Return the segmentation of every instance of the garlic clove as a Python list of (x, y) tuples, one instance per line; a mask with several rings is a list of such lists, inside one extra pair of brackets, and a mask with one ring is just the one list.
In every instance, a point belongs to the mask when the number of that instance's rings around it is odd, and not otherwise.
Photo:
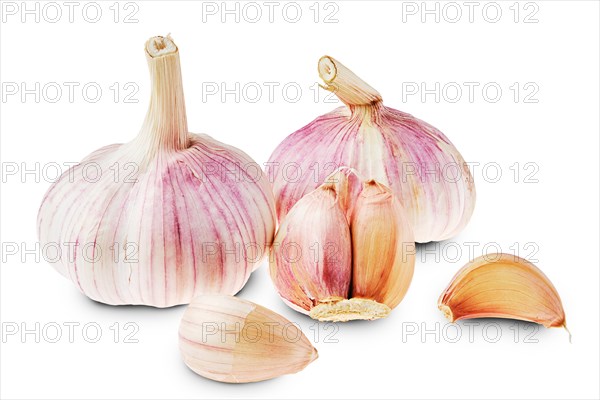
[(321, 186), (301, 199), (292, 209), (279, 228), (275, 238), (270, 259), (270, 267), (271, 277), (281, 297), (299, 311), (307, 314), (314, 305), (322, 301), (347, 298), (351, 280), (351, 243), (349, 227), (344, 212), (340, 206), (341, 201), (336, 188), (337, 183), (330, 182)]
[(232, 383), (241, 383), (261, 381), (287, 374), (299, 372), (318, 357), (317, 351), (297, 326), (276, 313), (252, 302), (227, 295), (204, 295), (194, 299), (184, 313), (179, 330), (179, 346), (185, 364), (197, 374), (213, 380)]
[(566, 327), (565, 314), (560, 297), (553, 285), (540, 269), (530, 262), (517, 256), (503, 253), (499, 254), (490, 254), (479, 257), (465, 265), (455, 276), (449, 285), (439, 298), (438, 307), (451, 322), (463, 319), (492, 317), (493, 318), (507, 318), (534, 322), (549, 327)]
[[(329, 321), (371, 320), (385, 317), (400, 303), (409, 287), (413, 274), (415, 258), (415, 247), (412, 229), (401, 205), (389, 188), (373, 180), (365, 181), (353, 168), (341, 167), (329, 176), (321, 186), (298, 201), (282, 221), (276, 235), (270, 258), (271, 277), (280, 295), (289, 306), (318, 320)], [(354, 184), (362, 182), (363, 190), (355, 196), (350, 188), (350, 181)]]
[(403, 209), (389, 188), (372, 180), (366, 183), (356, 202), (351, 220), (352, 254), (352, 273), (351, 298), (347, 300), (333, 301), (323, 301), (311, 310), (310, 316), (316, 319), (328, 321), (346, 321), (356, 319), (365, 319), (370, 320), (386, 317), (392, 309), (400, 303), (407, 291), (412, 279), (415, 261), (415, 246), (412, 230)]
[(353, 266), (352, 293), (353, 297), (371, 298), (392, 308), (396, 307), (405, 296), (413, 276), (415, 260), (415, 247), (413, 233), (403, 209), (389, 188), (370, 180), (366, 184), (358, 199), (354, 215), (351, 224), (351, 229), (353, 241)]

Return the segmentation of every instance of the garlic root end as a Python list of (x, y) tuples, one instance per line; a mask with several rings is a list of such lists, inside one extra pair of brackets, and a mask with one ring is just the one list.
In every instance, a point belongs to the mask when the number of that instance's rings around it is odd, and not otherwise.
[(338, 322), (345, 322), (353, 320), (373, 320), (387, 317), (391, 310), (389, 306), (370, 299), (356, 298), (336, 300), (338, 299), (323, 300), (317, 305), (310, 310), (310, 317), (319, 321)]
[(441, 305), (438, 305), (439, 310), (443, 312), (444, 316), (451, 322), (455, 322), (455, 320), (451, 308), (443, 304), (439, 304)]

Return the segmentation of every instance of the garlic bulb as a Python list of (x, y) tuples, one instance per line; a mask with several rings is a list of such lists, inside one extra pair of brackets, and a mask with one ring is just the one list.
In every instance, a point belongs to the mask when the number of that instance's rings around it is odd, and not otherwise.
[(389, 188), (373, 180), (364, 181), (362, 190), (355, 199), (347, 193), (349, 180), (344, 172), (340, 171), (327, 178), (325, 183), (299, 200), (282, 221), (275, 238), (270, 259), (271, 277), (279, 294), (287, 304), (296, 310), (322, 321), (344, 321), (360, 319), (370, 320), (384, 317), (401, 302), (411, 282), (415, 260), (415, 249), (413, 234), (403, 209)]
[(240, 383), (262, 381), (286, 374), (299, 372), (318, 357), (318, 353), (297, 325), (270, 310), (246, 300), (224, 295), (206, 295), (195, 298), (187, 308), (181, 322), (179, 330), (179, 346), (185, 364), (196, 373), (207, 378), (223, 382)]
[[(326, 56), (319, 59), (318, 72), (327, 85), (323, 87), (333, 92), (346, 106), (319, 117), (306, 126), (287, 137), (273, 152), (267, 165), (271, 169), (278, 216), (280, 221), (305, 194), (315, 189), (337, 167), (348, 166), (357, 170), (362, 175), (390, 187), (403, 205), (413, 228), (415, 240), (421, 242), (444, 240), (456, 235), (464, 228), (471, 216), (475, 202), (475, 190), (471, 173), (461, 155), (448, 139), (436, 128), (410, 115), (383, 105), (381, 95), (334, 58)], [(360, 191), (360, 187), (353, 187), (354, 193)]]
[(489, 254), (477, 258), (460, 269), (446, 289), (439, 298), (438, 307), (451, 322), (462, 319), (479, 318), (485, 317), (514, 319), (534, 322), (549, 327), (566, 327), (565, 314), (560, 297), (554, 286), (541, 270), (527, 260), (508, 254)]
[(139, 134), (130, 143), (109, 145), (94, 152), (64, 174), (47, 192), (40, 207), (38, 218), (38, 235), (42, 245), (54, 244), (69, 250), (52, 264), (62, 274), (73, 281), (84, 294), (97, 301), (113, 305), (140, 304), (163, 307), (187, 303), (197, 294), (212, 293), (235, 294), (244, 286), (254, 268), (258, 266), (273, 238), (275, 227), (275, 211), (270, 184), (256, 163), (245, 153), (203, 134), (188, 133), (178, 49), (170, 37), (154, 37), (147, 42), (145, 49), (152, 82), (150, 106)]

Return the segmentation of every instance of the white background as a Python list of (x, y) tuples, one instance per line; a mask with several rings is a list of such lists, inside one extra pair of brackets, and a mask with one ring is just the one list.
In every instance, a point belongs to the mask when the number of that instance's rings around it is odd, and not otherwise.
[[(184, 307), (162, 310), (143, 307), (114, 307), (93, 303), (37, 256), (4, 253), (1, 271), (1, 318), (4, 329), (13, 323), (20, 327), (63, 325), (63, 337), (56, 343), (29, 335), (2, 336), (0, 394), (6, 398), (189, 398), (245, 397), (302, 398), (400, 397), (407, 398), (599, 398), (599, 352), (598, 163), (599, 135), (599, 4), (594, 1), (575, 2), (539, 1), (532, 5), (516, 4), (520, 12), (516, 23), (513, 1), (497, 3), (503, 14), (495, 24), (485, 20), (480, 2), (469, 23), (468, 8), (458, 1), (463, 18), (454, 24), (455, 8), (421, 22), (421, 1), (416, 15), (402, 14), (408, 5), (397, 2), (338, 1), (337, 23), (324, 23), (324, 4), (316, 24), (310, 2), (299, 2), (303, 12), (299, 23), (285, 22), (279, 5), (270, 24), (266, 15), (257, 24), (211, 16), (203, 23), (201, 2), (136, 1), (138, 23), (123, 23), (124, 9), (116, 24), (110, 2), (101, 2), (103, 13), (99, 23), (88, 23), (81, 16), (82, 2), (70, 23), (66, 14), (56, 24), (7, 14), (1, 28), (1, 81), (28, 84), (58, 82), (98, 83), (104, 91), (98, 103), (90, 103), (77, 88), (71, 104), (66, 91), (56, 104), (29, 94), (23, 101), (19, 94), (3, 98), (1, 106), (1, 154), (4, 173), (14, 163), (21, 167), (78, 161), (102, 145), (131, 140), (140, 128), (147, 106), (149, 83), (143, 45), (150, 36), (171, 33), (180, 49), (190, 131), (206, 133), (243, 149), (261, 164), (285, 136), (338, 105), (324, 103), (325, 93), (316, 101), (310, 87), (317, 81), (316, 62), (324, 53), (336, 57), (382, 93), (386, 105), (411, 113), (437, 126), (452, 140), (468, 162), (498, 163), (503, 176), (494, 184), (495, 169), (476, 169), (477, 205), (469, 226), (457, 237), (438, 246), (420, 247), (414, 279), (406, 298), (387, 320), (343, 324), (326, 344), (326, 328), (284, 306), (274, 291), (265, 265), (255, 272), (240, 296), (262, 304), (298, 323), (320, 352), (320, 358), (298, 374), (256, 384), (228, 385), (197, 377), (180, 360), (176, 332)], [(466, 242), (477, 242), (474, 255), (482, 255), (485, 243), (497, 243), (503, 251), (535, 259), (561, 293), (573, 342), (563, 329), (535, 329), (534, 324), (480, 320), (470, 341), (466, 324), (459, 324), (463, 335), (453, 344), (456, 333), (436, 308), (437, 298), (455, 272), (470, 259)], [(51, 180), (32, 174), (22, 177), (20, 173), (2, 177), (1, 242), (34, 249), (36, 242), (36, 212)], [(279, 82), (273, 103), (266, 94), (256, 103), (211, 95), (203, 101), (203, 82), (235, 84)], [(454, 91), (436, 101), (435, 96), (406, 95), (406, 82), (426, 83), (428, 88), (454, 82), (464, 87), (462, 99), (453, 103)], [(138, 85), (137, 103), (124, 103), (123, 91), (115, 104), (110, 86), (117, 81), (121, 87), (130, 81)], [(98, 343), (86, 343), (80, 326), (95, 321), (104, 333)], [(283, 98), (281, 86), (294, 81), (304, 90), (296, 104)], [(483, 97), (481, 87), (490, 81), (500, 86), (503, 94), (495, 104)], [(123, 343), (127, 321), (137, 324), (136, 343)], [(525, 162), (537, 164), (536, 183), (525, 183)], [(464, 81), (480, 83), (471, 103)], [(80, 323), (70, 344), (65, 323)], [(524, 97), (537, 84), (536, 103), (526, 103)], [(511, 86), (517, 81), (522, 88), (516, 103)], [(120, 323), (118, 344), (109, 328)], [(512, 164), (519, 162), (521, 173), (516, 182)], [(526, 16), (536, 10), (533, 23), (523, 23)], [(421, 336), (423, 328), (439, 332)], [(523, 334), (534, 332), (532, 344)], [(498, 325), (502, 336), (494, 343)]]

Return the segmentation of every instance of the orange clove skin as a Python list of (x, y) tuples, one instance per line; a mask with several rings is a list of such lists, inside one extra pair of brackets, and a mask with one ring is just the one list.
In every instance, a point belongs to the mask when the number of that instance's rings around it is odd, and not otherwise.
[(483, 256), (477, 258), (461, 268), (439, 298), (438, 307), (451, 322), (463, 319), (482, 318), (506, 318), (527, 321), (537, 323), (547, 327), (566, 327), (565, 314), (560, 297), (555, 287), (542, 271), (529, 261), (510, 254), (497, 253)]

